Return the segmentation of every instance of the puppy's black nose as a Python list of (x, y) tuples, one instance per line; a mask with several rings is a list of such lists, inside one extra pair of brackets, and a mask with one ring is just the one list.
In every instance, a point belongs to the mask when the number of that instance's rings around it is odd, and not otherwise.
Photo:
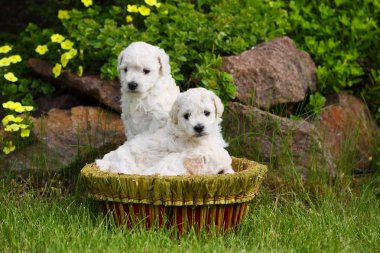
[(129, 89), (132, 91), (136, 89), (138, 85), (137, 83), (132, 81), (133, 82), (129, 82), (128, 85)]
[(198, 125), (194, 126), (194, 128), (193, 128), (195, 132), (200, 133), (202, 133), (204, 129), (204, 126), (200, 124), (196, 124)]

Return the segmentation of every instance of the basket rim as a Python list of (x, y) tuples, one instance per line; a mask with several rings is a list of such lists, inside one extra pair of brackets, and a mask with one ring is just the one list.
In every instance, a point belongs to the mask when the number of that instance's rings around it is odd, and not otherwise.
[(247, 202), (253, 199), (258, 190), (263, 178), (267, 171), (267, 166), (244, 158), (240, 158), (232, 157), (233, 162), (233, 166), (243, 166), (246, 168), (233, 174), (211, 175), (190, 175), (172, 176), (150, 175), (123, 174), (111, 173), (102, 171), (93, 163), (85, 165), (81, 171), (81, 176), (88, 188), (88, 194), (90, 198), (100, 201), (111, 201), (123, 203), (134, 203), (172, 206), (195, 205), (225, 204), (240, 203)]

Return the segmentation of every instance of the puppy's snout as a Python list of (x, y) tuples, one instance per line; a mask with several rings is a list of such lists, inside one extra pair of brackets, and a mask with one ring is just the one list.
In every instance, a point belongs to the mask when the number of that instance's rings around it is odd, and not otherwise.
[(193, 127), (195, 128), (193, 128), (195, 132), (200, 133), (202, 133), (204, 130), (204, 126), (201, 124), (197, 124), (197, 125)]
[(136, 90), (136, 89), (138, 85), (137, 83), (132, 81), (133, 82), (129, 82), (128, 84), (128, 88), (132, 91)]

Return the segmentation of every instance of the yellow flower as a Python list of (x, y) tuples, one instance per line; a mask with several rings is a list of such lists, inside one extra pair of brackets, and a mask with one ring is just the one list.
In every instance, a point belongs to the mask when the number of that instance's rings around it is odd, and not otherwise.
[(11, 72), (9, 72), (5, 74), (4, 77), (5, 79), (11, 82), (17, 82), (18, 80), (18, 78)]
[(83, 6), (88, 7), (92, 5), (93, 4), (92, 0), (81, 0), (81, 2), (85, 5)]
[(69, 40), (65, 40), (65, 41), (61, 43), (61, 48), (67, 50), (71, 49), (72, 48), (74, 44), (73, 42)]
[(62, 66), (61, 64), (57, 63), (56, 63), (52, 70), (52, 74), (53, 73), (55, 78), (56, 78), (61, 74)]
[(13, 110), (19, 113), (21, 113), (25, 112), (25, 110), (24, 106), (23, 106), (19, 103), (18, 102), (19, 106), (18, 106)]
[(36, 49), (35, 50), (38, 54), (43, 55), (47, 52), (48, 52), (48, 48), (47, 45), (38, 45)]
[(51, 41), (53, 42), (60, 43), (64, 41), (65, 40), (64, 36), (63, 36), (60, 34), (53, 34), (51, 37)]
[(77, 54), (78, 51), (75, 49), (73, 48), (71, 49), (67, 52), (66, 53), (69, 59), (70, 59), (74, 58)]
[(6, 154), (8, 154), (14, 151), (16, 147), (13, 145), (12, 141), (10, 141), (6, 143), (8, 145), (3, 148), (3, 152)]
[(9, 102), (6, 102), (2, 104), (3, 108), (13, 110), (13, 108), (16, 103), (12, 101), (7, 101)]
[(11, 63), (10, 59), (6, 57), (5, 57), (1, 59), (0, 60), (0, 67), (2, 67), (9, 66)]
[(13, 121), (17, 123), (19, 123), (23, 121), (23, 118), (22, 118), (18, 116), (16, 117), (14, 117)]
[(61, 55), (60, 61), (63, 67), (66, 67), (69, 61), (69, 59), (66, 53), (65, 53)]
[(139, 12), (138, 7), (137, 5), (127, 5), (127, 11), (131, 13), (135, 13)]
[(22, 129), (20, 134), (22, 138), (29, 137), (30, 133), (30, 130), (28, 129)]
[(19, 55), (13, 55), (7, 58), (11, 61), (9, 62), (16, 63), (21, 62), (22, 60), (21, 56)]
[(139, 13), (143, 16), (147, 16), (150, 15), (150, 9), (147, 7), (143, 5), (138, 8)]
[(27, 111), (29, 112), (33, 110), (34, 107), (32, 106), (23, 106), (24, 112)]
[(5, 126), (8, 125), (9, 122), (13, 121), (15, 117), (13, 116), (15, 115), (9, 115), (5, 116), (2, 120), (2, 124)]
[(78, 68), (77, 75), (80, 77), (82, 77), (83, 73), (83, 66), (79, 66)]
[(20, 116), (14, 117), (16, 116), (9, 114), (11, 115), (6, 115), (2, 120), (2, 124), (5, 126), (9, 124), (9, 122), (12, 122), (19, 123), (23, 121), (23, 118), (19, 117)]
[(59, 10), (58, 13), (58, 18), (62, 20), (65, 19), (70, 19), (69, 11), (65, 10)]
[(15, 103), (13, 103), (13, 104), (9, 109), (13, 110), (17, 112), (23, 112), (23, 107), (21, 103), (17, 102)]
[(60, 60), (63, 67), (66, 67), (70, 59), (74, 58), (77, 54), (77, 50), (72, 48), (73, 49), (70, 49), (67, 53), (66, 51), (63, 55), (62, 53)]
[(20, 128), (19, 124), (13, 123), (14, 124), (7, 125), (4, 129), (5, 131), (10, 132), (15, 132), (20, 130)]
[(3, 54), (7, 53), (12, 50), (12, 49), (13, 48), (8, 45), (3, 45), (5, 46), (1, 46), (0, 49), (0, 53), (5, 53)]
[(156, 6), (158, 9), (161, 5), (161, 3), (158, 3), (157, 0), (145, 0), (145, 3), (150, 6)]
[(155, 6), (157, 3), (157, 1), (155, 0), (145, 0), (145, 3), (150, 6)]
[(129, 23), (133, 21), (133, 17), (129, 15), (127, 15), (126, 18), (126, 22)]
[[(21, 103), (17, 102), (9, 101), (7, 102), (2, 104), (3, 108), (9, 109), (17, 112), (20, 113), (28, 111), (28, 112), (33, 110), (33, 106), (23, 106)], [(21, 122), (22, 120), (22, 118), (18, 117), (15, 118), (11, 115), (9, 115), (4, 118), (4, 119), (6, 118), (9, 120), (7, 121)]]

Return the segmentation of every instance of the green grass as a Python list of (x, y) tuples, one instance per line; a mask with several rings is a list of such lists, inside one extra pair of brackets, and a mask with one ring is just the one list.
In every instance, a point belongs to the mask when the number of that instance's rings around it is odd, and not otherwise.
[[(202, 234), (198, 236), (191, 232), (180, 239), (173, 237), (169, 231), (146, 231), (140, 228), (133, 231), (124, 230), (116, 226), (99, 211), (98, 204), (85, 198), (84, 190), (79, 181), (73, 182), (74, 178), (42, 180), (38, 178), (23, 180), (14, 177), (0, 179), (0, 225), (0, 248), (2, 252), (119, 252), (123, 251), (134, 252), (301, 252), (373, 252), (380, 248), (380, 199), (375, 195), (379, 182), (378, 178), (355, 187), (343, 188), (325, 186), (324, 194), (311, 194), (307, 201), (302, 194), (298, 194), (296, 188), (292, 189), (285, 185), (281, 191), (271, 191), (269, 185), (264, 185), (259, 195), (251, 205), (248, 217), (243, 223), (239, 231), (220, 236)], [(311, 199), (312, 203), (307, 202)]]
[[(261, 188), (258, 195), (251, 204), (248, 215), (243, 222), (239, 231), (220, 236), (203, 234), (197, 235), (192, 231), (179, 239), (175, 237), (167, 230), (156, 231), (137, 228), (131, 231), (113, 225), (112, 218), (104, 215), (96, 202), (90, 200), (86, 197), (85, 188), (78, 177), (80, 168), (86, 163), (82, 158), (76, 160), (75, 164), (60, 171), (52, 172), (43, 172), (30, 171), (25, 175), (10, 173), (0, 178), (0, 252), (203, 252), (377, 252), (380, 247), (380, 170), (376, 167), (374, 173), (359, 175), (352, 174), (350, 155), (342, 156), (342, 161), (338, 165), (336, 179), (332, 180), (326, 173), (319, 170), (310, 170), (305, 180), (292, 165), (290, 151), (284, 145), (284, 157), (273, 158), (269, 162), (269, 173)], [(229, 137), (231, 154), (238, 156), (245, 152), (247, 137), (235, 135), (234, 139)], [(276, 126), (264, 126), (246, 134), (266, 134), (264, 128)], [(256, 152), (251, 159), (261, 160), (260, 152)], [(374, 157), (374, 164), (380, 163), (379, 157)]]

